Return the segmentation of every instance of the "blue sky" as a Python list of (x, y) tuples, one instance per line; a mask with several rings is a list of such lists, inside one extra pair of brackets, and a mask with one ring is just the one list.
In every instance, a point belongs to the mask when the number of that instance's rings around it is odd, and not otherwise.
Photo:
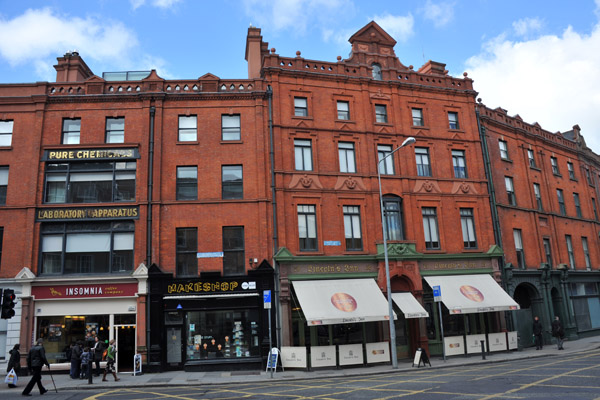
[(397, 40), (395, 51), (402, 64), (419, 67), (429, 59), (445, 63), (451, 75), (460, 76), (467, 71), (484, 103), (491, 107), (503, 107), (511, 115), (519, 114), (527, 123), (537, 122), (551, 132), (570, 130), (574, 124), (580, 125), (588, 146), (600, 155), (600, 0), (420, 0), (382, 0), (378, 1), (348, 0), (227, 0), (213, 1), (189, 0), (63, 0), (29, 1), (0, 0), (0, 83), (54, 81), (56, 58), (73, 49), (77, 50), (96, 75), (111, 71), (157, 69), (160, 76), (169, 79), (193, 79), (210, 72), (222, 78), (246, 78), (247, 70), (244, 54), (247, 29), (250, 24), (262, 28), (263, 39), (281, 55), (293, 57), (298, 49), (305, 58), (335, 62), (337, 55), (347, 58), (350, 48), (347, 38), (371, 20), (375, 20)]

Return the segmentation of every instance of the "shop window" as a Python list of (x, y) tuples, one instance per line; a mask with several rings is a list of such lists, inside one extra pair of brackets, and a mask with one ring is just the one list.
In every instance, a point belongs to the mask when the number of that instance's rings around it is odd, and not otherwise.
[(412, 117), (412, 122), (413, 126), (424, 126), (423, 110), (420, 108), (413, 108), (411, 109)]
[(134, 223), (127, 221), (90, 223), (51, 223), (42, 225), (41, 252), (41, 274), (99, 274), (129, 272), (133, 271), (134, 253)]
[(415, 154), (417, 170), (417, 176), (432, 176), (432, 174), (430, 162), (429, 149), (420, 147), (415, 147)]
[(524, 252), (522, 238), (522, 231), (519, 229), (513, 229), (513, 237), (517, 260), (517, 265), (519, 269), (526, 269)]
[(12, 138), (13, 128), (14, 122), (11, 120), (8, 120), (4, 121), (0, 121), (0, 147), (3, 146), (11, 146), (12, 142)]
[(119, 118), (106, 118), (106, 143), (124, 143), (124, 134), (125, 120), (124, 116)]
[(572, 162), (567, 162), (567, 165), (569, 177), (571, 180), (575, 180), (576, 179), (575, 176), (574, 166)]
[(7, 166), (0, 166), (0, 205), (4, 205), (6, 204), (7, 192), (8, 181), (9, 171), (9, 167)]
[(317, 251), (318, 249), (317, 233), (316, 214), (315, 205), (297, 205), (298, 219), (299, 245), (300, 251)]
[(350, 119), (349, 106), (349, 102), (347, 101), (337, 101), (337, 116), (338, 120), (348, 120)]
[(404, 240), (403, 218), (402, 205), (402, 198), (395, 196), (384, 196), (383, 199), (384, 213), (386, 228), (386, 239), (392, 241), (397, 241)]
[(197, 232), (197, 228), (176, 228), (176, 270), (177, 276), (197, 276), (198, 272), (197, 249), (198, 249)]
[(186, 350), (186, 361), (204, 360), (204, 359), (260, 357), (260, 342), (259, 315), (258, 310), (249, 310), (187, 311), (186, 326), (187, 337)]
[(244, 227), (223, 227), (222, 233), (223, 241), (223, 276), (229, 276), (244, 275), (245, 271), (245, 255), (244, 232)]
[(564, 216), (566, 215), (566, 208), (564, 199), (563, 190), (561, 189), (557, 189), (557, 198), (559, 206), (560, 214)]
[(449, 129), (457, 130), (460, 129), (458, 117), (458, 113), (456, 112), (448, 112), (448, 115)]
[(45, 203), (90, 203), (135, 201), (136, 161), (128, 162), (95, 162), (47, 164), (46, 169), (45, 194)]
[(378, 123), (386, 123), (388, 122), (387, 109), (386, 105), (376, 104), (375, 107), (375, 122)]
[(516, 206), (516, 197), (514, 189), (513, 178), (511, 177), (505, 177), (505, 185), (507, 196), (507, 200), (509, 205)]
[(196, 200), (198, 196), (198, 187), (197, 170), (197, 166), (178, 166), (176, 173), (176, 200)]
[(472, 208), (461, 208), (460, 212), (462, 233), (464, 246), (465, 249), (473, 249), (477, 248), (477, 242), (476, 238), (474, 217)]
[(183, 142), (193, 142), (197, 141), (197, 115), (191, 116), (179, 116), (178, 135), (178, 141)]
[(295, 165), (295, 169), (298, 171), (313, 171), (312, 158), (312, 141), (305, 139), (294, 139)]
[(308, 115), (308, 111), (307, 98), (305, 97), (294, 97), (294, 115), (297, 117), (307, 117)]
[(5, 359), (3, 360), (8, 360), (10, 357), (9, 353), (6, 352), (7, 342), (8, 324), (8, 320), (4, 319), (0, 319), (0, 360)]
[(361, 230), (360, 211), (360, 206), (344, 206), (343, 205), (345, 238), (347, 251), (361, 251), (363, 247)]
[(228, 166), (222, 166), (222, 199), (243, 199), (243, 169), (241, 165), (232, 165)]
[(466, 165), (466, 161), (465, 154), (464, 150), (452, 150), (451, 155), (452, 153), (452, 158), (455, 178), (464, 179), (468, 178)]
[(222, 141), (237, 141), (241, 139), (241, 119), (239, 114), (237, 115), (222, 115)]
[(570, 283), (570, 294), (573, 306), (577, 328), (579, 332), (600, 328), (600, 313), (597, 311), (600, 310), (600, 298), (598, 294), (598, 290), (597, 283), (593, 282), (587, 283)]
[(538, 211), (543, 211), (543, 206), (542, 202), (540, 185), (537, 183), (533, 183), (534, 195), (536, 200), (537, 208)]
[(338, 151), (340, 168), (340, 172), (345, 173), (356, 173), (355, 152), (354, 143), (350, 142), (338, 142)]
[(422, 213), (424, 234), (425, 244), (426, 249), (440, 249), (439, 233), (438, 229), (437, 212), (435, 207), (422, 207)]
[(392, 155), (392, 146), (388, 145), (377, 145), (378, 157), (378, 163), (379, 173), (382, 175), (392, 175), (395, 173), (393, 156)]
[(62, 144), (80, 144), (80, 133), (81, 119), (77, 118), (77, 119), (63, 119), (62, 136)]

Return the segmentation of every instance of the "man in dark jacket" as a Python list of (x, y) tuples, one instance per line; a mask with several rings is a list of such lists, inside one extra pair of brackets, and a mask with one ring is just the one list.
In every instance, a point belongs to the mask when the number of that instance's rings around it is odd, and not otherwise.
[(552, 323), (552, 334), (555, 338), (556, 336), (558, 350), (564, 350), (563, 346), (564, 332), (563, 328), (558, 316), (555, 316), (555, 320)]
[(82, 349), (80, 341), (76, 342), (71, 351), (71, 362), (70, 375), (72, 379), (79, 379), (81, 358)]
[(95, 343), (93, 347), (93, 359), (95, 363), (96, 367), (96, 372), (95, 376), (99, 376), (101, 371), (100, 367), (100, 363), (102, 359), (104, 348), (102, 341), (101, 342), (97, 336), (95, 338)]
[(44, 388), (41, 381), (41, 371), (43, 366), (45, 365), (50, 368), (49, 364), (46, 358), (45, 351), (43, 344), (43, 339), (39, 338), (36, 345), (29, 351), (27, 358), (27, 364), (29, 369), (33, 375), (31, 379), (21, 394), (27, 396), (31, 396), (30, 393), (36, 382), (41, 395), (42, 395), (48, 391)]
[(541, 350), (543, 347), (543, 336), (542, 338), (543, 327), (540, 321), (538, 316), (537, 315), (534, 319), (533, 326), (533, 332), (536, 348), (536, 350)]

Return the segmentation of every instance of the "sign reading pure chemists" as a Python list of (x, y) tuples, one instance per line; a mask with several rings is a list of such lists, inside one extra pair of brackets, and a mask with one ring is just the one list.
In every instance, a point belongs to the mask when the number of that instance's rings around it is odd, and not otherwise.
[(43, 158), (43, 161), (75, 161), (98, 160), (130, 159), (139, 158), (139, 153), (137, 148), (104, 148), (100, 149), (71, 149), (67, 150), (61, 149), (49, 150), (45, 150)]

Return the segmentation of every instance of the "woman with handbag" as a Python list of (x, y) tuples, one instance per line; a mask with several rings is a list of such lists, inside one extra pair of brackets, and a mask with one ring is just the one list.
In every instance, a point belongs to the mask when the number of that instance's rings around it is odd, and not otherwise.
[(107, 350), (107, 354), (106, 358), (107, 362), (102, 381), (107, 381), (106, 376), (110, 371), (114, 377), (115, 382), (121, 380), (117, 376), (115, 370), (115, 362), (116, 350), (115, 341), (113, 338), (109, 343), (108, 349)]
[(10, 389), (16, 387), (16, 382), (17, 378), (20, 373), (20, 344), (16, 344), (11, 351), (10, 349), (10, 357), (9, 361), (7, 365), (7, 375), (13, 368), (16, 375), (13, 383), (9, 383), (8, 386)]

